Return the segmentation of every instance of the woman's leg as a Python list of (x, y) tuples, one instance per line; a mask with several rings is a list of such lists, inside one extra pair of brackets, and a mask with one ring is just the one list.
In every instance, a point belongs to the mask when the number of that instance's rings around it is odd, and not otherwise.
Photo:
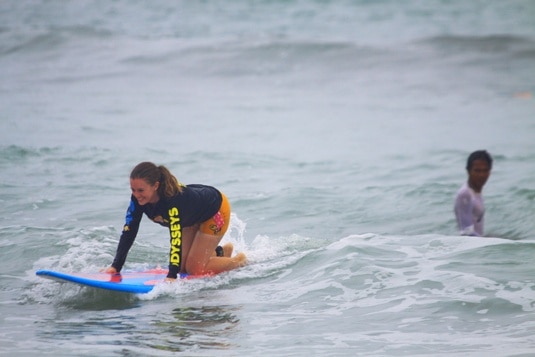
[(187, 257), (185, 263), (185, 268), (188, 273), (193, 275), (214, 274), (234, 269), (244, 265), (246, 262), (245, 254), (241, 253), (234, 257), (230, 257), (232, 253), (233, 247), (226, 245), (224, 249), (224, 257), (218, 257), (213, 254), (215, 250), (229, 226), (230, 220), (231, 208), (226, 196), (222, 193), (222, 201), (220, 209), (212, 218), (204, 222), (198, 227), (195, 235), (187, 252)]
[(216, 274), (243, 266), (246, 262), (246, 257), (242, 252), (234, 257), (227, 257), (227, 252), (225, 251), (225, 257), (217, 257), (212, 254), (222, 238), (222, 236), (215, 236), (198, 231), (191, 246), (186, 263), (186, 271), (190, 274), (195, 275)]
[(182, 257), (180, 273), (186, 273), (187, 262), (190, 250), (196, 234), (199, 228), (198, 224), (197, 226), (187, 227), (182, 229), (182, 247), (181, 257)]
[[(182, 254), (181, 269), (180, 273), (187, 273), (187, 263), (193, 241), (199, 229), (198, 224), (197, 226), (187, 227), (183, 228), (182, 233)], [(230, 258), (233, 252), (233, 244), (229, 242), (223, 245), (223, 251), (224, 257)], [(213, 250), (211, 255), (215, 256), (215, 250)]]
[(227, 242), (227, 243), (223, 245), (223, 256), (229, 258), (232, 256), (233, 250), (233, 244), (229, 242)]

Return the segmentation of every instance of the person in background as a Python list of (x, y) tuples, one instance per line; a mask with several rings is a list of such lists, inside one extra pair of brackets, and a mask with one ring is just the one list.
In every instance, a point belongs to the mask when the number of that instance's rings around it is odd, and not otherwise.
[(482, 190), (490, 175), (493, 161), (489, 153), (484, 150), (479, 150), (470, 154), (467, 160), (466, 168), (468, 175), (468, 180), (462, 186), (456, 195), (454, 209), (458, 228), (461, 235), (474, 236), (483, 236), (484, 228), (484, 214), (485, 212), (482, 194)]
[(115, 274), (121, 271), (129, 251), (136, 237), (143, 214), (155, 222), (169, 229), (170, 246), (168, 281), (174, 281), (181, 272), (195, 275), (216, 274), (243, 266), (246, 262), (246, 255), (241, 253), (231, 258), (233, 246), (229, 243), (222, 247), (218, 245), (229, 226), (231, 209), (227, 197), (214, 187), (198, 184), (186, 185), (179, 183), (175, 176), (164, 166), (158, 166), (150, 162), (142, 162), (133, 169), (130, 175), (130, 184), (132, 192), (130, 204), (127, 211), (125, 224), (118, 245), (113, 263), (104, 272)]

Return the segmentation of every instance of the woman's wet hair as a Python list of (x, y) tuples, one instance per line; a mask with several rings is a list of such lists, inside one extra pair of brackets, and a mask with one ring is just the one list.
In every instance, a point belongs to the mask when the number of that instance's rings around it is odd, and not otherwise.
[(151, 162), (140, 162), (132, 171), (130, 175), (130, 179), (142, 179), (152, 186), (153, 186), (158, 182), (160, 183), (158, 190), (159, 197), (172, 197), (182, 192), (183, 185), (180, 184), (174, 175), (163, 165), (158, 166)]
[(467, 160), (466, 169), (469, 172), (472, 166), (472, 165), (475, 160), (482, 160), (487, 162), (489, 166), (489, 169), (492, 169), (492, 166), (493, 160), (490, 154), (485, 150), (479, 150), (472, 152), (469, 156)]

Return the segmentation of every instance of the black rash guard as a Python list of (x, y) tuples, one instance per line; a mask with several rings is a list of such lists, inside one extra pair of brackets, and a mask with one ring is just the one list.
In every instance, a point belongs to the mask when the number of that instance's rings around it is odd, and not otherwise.
[(148, 204), (141, 206), (133, 195), (126, 215), (126, 222), (123, 229), (112, 266), (119, 272), (123, 267), (128, 253), (137, 235), (143, 212), (154, 222), (169, 228), (171, 246), (169, 260), (169, 278), (177, 278), (180, 271), (182, 258), (182, 228), (199, 224), (211, 218), (219, 211), (222, 201), (222, 194), (212, 186), (193, 184), (182, 187), (184, 191), (171, 198), (162, 198), (155, 204)]

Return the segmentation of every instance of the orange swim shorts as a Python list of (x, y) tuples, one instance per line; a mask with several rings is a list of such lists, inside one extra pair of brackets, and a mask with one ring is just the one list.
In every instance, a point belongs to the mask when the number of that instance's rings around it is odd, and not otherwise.
[(204, 233), (216, 236), (223, 236), (229, 227), (231, 210), (230, 204), (227, 199), (225, 195), (221, 192), (222, 198), (222, 202), (219, 211), (211, 218), (201, 224), (199, 230)]

